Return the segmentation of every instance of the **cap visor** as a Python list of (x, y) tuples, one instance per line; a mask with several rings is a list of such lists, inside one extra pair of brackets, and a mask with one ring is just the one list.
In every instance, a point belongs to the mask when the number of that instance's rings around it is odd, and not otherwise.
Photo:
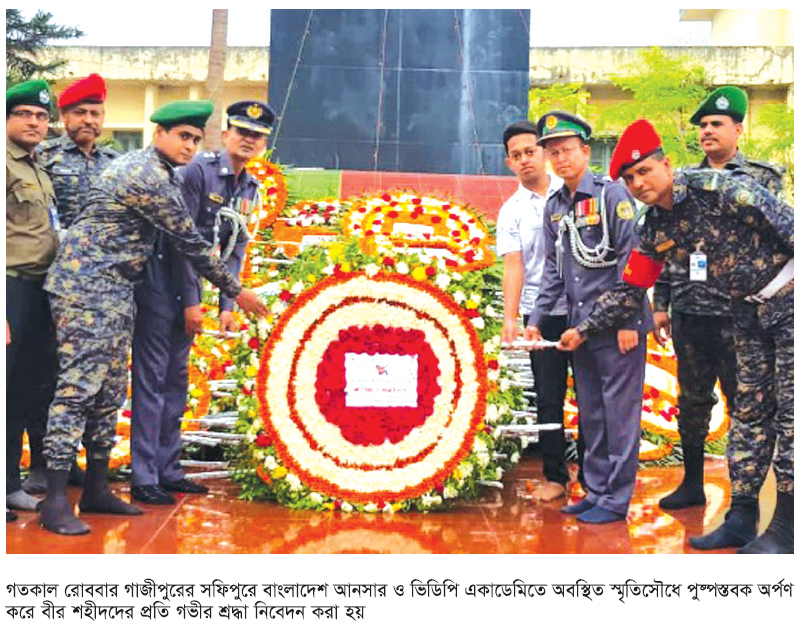
[(550, 140), (553, 139), (569, 137), (577, 137), (581, 138), (581, 134), (577, 132), (573, 131), (558, 131), (558, 132), (541, 137), (537, 142), (541, 144)]
[(242, 128), (266, 135), (271, 134), (271, 129), (267, 127), (256, 124), (238, 119), (229, 119), (229, 124), (237, 127)]

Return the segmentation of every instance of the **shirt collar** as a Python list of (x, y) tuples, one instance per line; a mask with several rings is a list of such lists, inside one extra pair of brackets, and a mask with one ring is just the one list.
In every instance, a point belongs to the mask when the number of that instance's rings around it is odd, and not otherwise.
[(7, 152), (10, 156), (16, 160), (21, 160), (26, 158), (31, 159), (30, 153), (25, 149), (17, 144), (13, 141), (7, 137)]
[[(576, 191), (576, 195), (580, 194), (589, 197), (594, 195), (594, 185), (595, 177), (591, 170), (588, 167), (582, 178)], [(564, 183), (560, 192), (563, 198), (566, 202), (570, 202), (570, 190)]]
[[(549, 186), (546, 192), (545, 198), (546, 200), (552, 196), (560, 190), (564, 184), (562, 179), (554, 174), (549, 174)], [(537, 199), (542, 198), (539, 194), (525, 187), (520, 182), (517, 192), (522, 198), (529, 199)]]
[[(724, 165), (724, 169), (736, 169), (742, 167), (745, 163), (744, 157), (738, 148), (733, 158)], [(709, 161), (706, 155), (700, 165), (701, 168), (711, 168)]]

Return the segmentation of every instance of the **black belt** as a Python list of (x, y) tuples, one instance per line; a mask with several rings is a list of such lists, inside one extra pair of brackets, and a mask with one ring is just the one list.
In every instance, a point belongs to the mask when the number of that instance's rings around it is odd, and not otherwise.
[(8, 269), (7, 267), (6, 272), (7, 277), (15, 278), (33, 282), (43, 283), (46, 275), (32, 275), (24, 273), (14, 269)]

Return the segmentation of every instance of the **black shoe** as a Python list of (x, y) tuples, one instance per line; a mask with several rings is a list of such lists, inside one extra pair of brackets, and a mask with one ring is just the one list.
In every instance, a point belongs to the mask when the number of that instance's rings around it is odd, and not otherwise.
[(78, 466), (77, 461), (73, 461), (69, 472), (68, 479), (68, 485), (78, 487), (83, 487), (85, 484), (85, 472)]
[(167, 492), (186, 493), (209, 493), (209, 487), (191, 481), (185, 478), (179, 479), (181, 480), (170, 482), (161, 482), (160, 487)]
[(664, 510), (674, 510), (706, 504), (703, 481), (704, 475), (704, 452), (703, 445), (683, 443), (685, 475), (680, 485), (676, 490), (659, 501), (660, 508)]
[(15, 513), (7, 509), (6, 512), (6, 521), (7, 523), (12, 522), (18, 519), (18, 515)]
[(737, 553), (744, 554), (794, 554), (794, 515), (793, 494), (778, 492), (777, 505), (772, 519), (765, 532), (757, 538), (738, 550)]
[(596, 506), (592, 503), (585, 497), (585, 498), (578, 502), (564, 507), (560, 509), (560, 512), (571, 515), (579, 515), (592, 509)]
[(150, 505), (168, 505), (175, 504), (175, 499), (168, 493), (161, 489), (160, 485), (154, 484), (146, 485), (132, 486), (130, 491), (132, 498), (140, 502)]
[(74, 515), (72, 506), (68, 500), (66, 489), (68, 478), (68, 470), (53, 470), (47, 469), (47, 495), (42, 504), (40, 512), (39, 523), (44, 529), (60, 535), (82, 535), (90, 532), (90, 527)]
[(755, 497), (739, 497), (733, 497), (731, 507), (725, 518), (724, 523), (719, 527), (706, 535), (693, 537), (689, 539), (691, 545), (698, 550), (708, 550), (724, 548), (737, 548), (745, 546), (756, 538), (758, 511), (758, 503)]

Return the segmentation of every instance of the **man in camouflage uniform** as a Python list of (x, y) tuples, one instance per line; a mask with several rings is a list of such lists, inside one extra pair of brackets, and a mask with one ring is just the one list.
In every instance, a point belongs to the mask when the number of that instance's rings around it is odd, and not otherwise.
[(35, 149), (47, 133), (52, 97), (47, 82), (33, 79), (16, 85), (7, 91), (6, 208), (6, 323), (7, 327), (6, 372), (7, 391), (6, 408), (6, 493), (7, 521), (17, 518), (8, 508), (33, 511), (40, 501), (21, 489), (20, 466), (24, 431), (28, 429), (29, 434), (44, 431), (47, 419), (47, 406), (53, 393), (57, 367), (55, 334), (46, 293), (43, 289), (45, 275), (55, 256), (58, 245), (54, 193), (50, 179), (36, 162)]
[[(706, 504), (703, 485), (704, 444), (708, 431), (712, 409), (718, 400), (714, 391), (715, 383), (719, 379), (731, 414), (734, 410), (736, 387), (736, 361), (729, 296), (722, 282), (709, 275), (704, 281), (691, 278), (689, 264), (668, 260), (654, 288), (654, 306), (655, 338), (662, 346), (671, 335), (677, 358), (677, 375), (680, 389), (678, 422), (685, 468), (684, 479), (675, 491), (660, 500), (660, 507), (668, 510)], [(781, 189), (781, 171), (768, 164), (745, 159), (736, 144), (743, 131), (742, 123), (747, 109), (747, 96), (740, 88), (728, 86), (715, 90), (701, 104), (689, 121), (699, 127), (699, 142), (706, 155), (698, 169), (710, 168), (751, 178), (778, 196)], [(696, 253), (707, 254), (702, 241)]]
[[(715, 170), (673, 171), (669, 160), (662, 154), (660, 137), (646, 120), (638, 120), (623, 133), (612, 158), (611, 175), (621, 175), (632, 193), (648, 206), (639, 251), (632, 251), (620, 284), (599, 299), (587, 320), (575, 329), (577, 343), (631, 314), (643, 292), (655, 282), (664, 261), (693, 265), (690, 272), (704, 270), (730, 294), (736, 351), (738, 388), (727, 454), (733, 499), (724, 524), (709, 534), (689, 540), (696, 549), (739, 547), (746, 553), (793, 553), (794, 434), (793, 413), (793, 281), (794, 219), (792, 209), (751, 179), (723, 175)], [(757, 538), (758, 495), (772, 460), (777, 482), (777, 506), (766, 532)], [(702, 245), (706, 254), (705, 265), (692, 255)]]
[[(103, 78), (96, 74), (92, 74), (67, 86), (58, 97), (57, 103), (66, 133), (60, 137), (47, 140), (37, 146), (38, 160), (50, 177), (56, 194), (56, 202), (61, 230), (68, 228), (83, 205), (86, 194), (101, 172), (119, 153), (109, 148), (98, 145), (95, 141), (102, 131), (106, 90)], [(29, 442), (31, 453), (30, 474), (22, 486), (25, 491), (32, 494), (44, 493), (46, 488), (46, 466), (42, 449), (47, 420), (43, 420), (40, 429), (29, 430)], [(70, 485), (83, 485), (83, 473), (74, 461), (70, 470)]]
[(208, 101), (178, 101), (159, 108), (150, 118), (157, 125), (152, 146), (120, 157), (105, 170), (87, 196), (86, 204), (68, 231), (46, 281), (57, 331), (60, 371), (55, 396), (50, 408), (45, 447), (47, 463), (47, 496), (41, 508), (40, 525), (53, 532), (70, 535), (88, 533), (90, 527), (74, 516), (65, 493), (69, 467), (81, 438), (87, 450), (87, 476), (80, 502), (81, 511), (131, 515), (143, 512), (115, 497), (107, 485), (109, 456), (114, 443), (117, 410), (125, 400), (127, 388), (127, 360), (133, 324), (135, 283), (140, 280), (146, 261), (152, 253), (157, 231), (167, 234), (182, 253), (196, 264), (199, 271), (247, 311), (263, 313), (267, 310), (252, 290), (243, 290), (238, 281), (211, 252), (186, 210), (174, 166), (188, 163), (195, 154), (213, 105)]

